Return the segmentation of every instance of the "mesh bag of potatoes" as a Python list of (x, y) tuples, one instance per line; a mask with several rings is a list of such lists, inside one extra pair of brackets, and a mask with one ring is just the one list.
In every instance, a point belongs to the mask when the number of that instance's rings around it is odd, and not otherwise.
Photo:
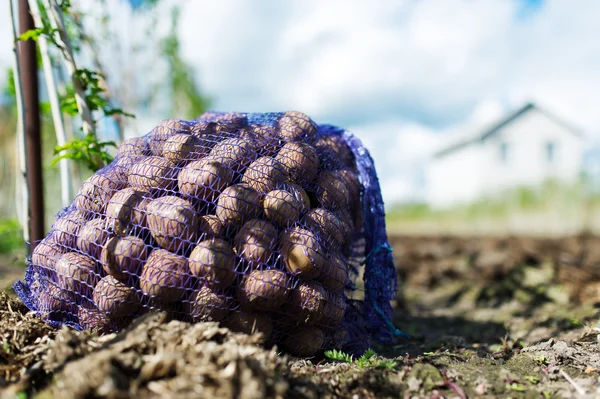
[(373, 161), (358, 139), (349, 132), (329, 125), (318, 125), (302, 112), (266, 113), (206, 113), (194, 121), (165, 120), (144, 136), (124, 141), (112, 163), (85, 180), (71, 206), (59, 212), (49, 234), (37, 244), (30, 257), (24, 281), (15, 283), (15, 291), (30, 309), (51, 325), (114, 332), (127, 326), (135, 317), (150, 311), (166, 311), (174, 318), (189, 321), (216, 321), (237, 332), (262, 332), (266, 343), (275, 344), (294, 355), (311, 356), (327, 348), (340, 348), (353, 353), (366, 349), (372, 339), (385, 342), (393, 336), (390, 301), (395, 298), (397, 287), (396, 274), (386, 235), (383, 203)]

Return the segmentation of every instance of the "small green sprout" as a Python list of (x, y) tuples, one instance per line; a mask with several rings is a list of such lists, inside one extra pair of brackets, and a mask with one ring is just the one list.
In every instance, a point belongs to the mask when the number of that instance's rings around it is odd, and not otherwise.
[(507, 383), (506, 388), (517, 392), (523, 392), (525, 391), (525, 387), (522, 385), (515, 382), (514, 382), (509, 385)]
[(351, 364), (353, 360), (352, 356), (344, 352), (339, 350), (333, 349), (334, 350), (329, 350), (325, 352), (325, 356), (330, 360), (337, 361), (339, 361)]
[(325, 356), (330, 360), (343, 362), (357, 367), (361, 369), (372, 367), (378, 367), (390, 370), (399, 365), (396, 361), (389, 359), (385, 359), (377, 360), (375, 351), (371, 349), (366, 350), (358, 359), (354, 359), (351, 355), (339, 350), (333, 349), (325, 352)]
[(538, 377), (534, 376), (524, 376), (524, 378), (532, 384), (538, 384), (540, 380)]

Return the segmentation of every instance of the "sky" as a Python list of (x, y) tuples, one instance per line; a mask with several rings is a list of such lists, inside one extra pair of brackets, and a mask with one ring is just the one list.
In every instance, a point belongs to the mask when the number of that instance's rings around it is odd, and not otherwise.
[[(457, 137), (491, 122), (531, 101), (536, 101), (552, 112), (582, 129), (590, 142), (600, 141), (600, 46), (596, 45), (600, 34), (600, 1), (581, 0), (576, 3), (561, 0), (381, 0), (374, 2), (355, 0), (224, 0), (220, 1), (178, 0), (183, 9), (179, 30), (184, 58), (196, 68), (196, 75), (202, 89), (215, 99), (216, 110), (254, 112), (295, 109), (306, 113), (319, 123), (333, 123), (356, 133), (370, 149), (378, 169), (386, 203), (422, 199), (425, 191), (425, 169), (431, 153)], [(8, 13), (0, 12), (0, 66), (3, 70), (10, 65), (10, 35)], [(125, 2), (110, 0), (119, 25), (126, 26), (131, 15)], [(169, 18), (159, 18), (157, 29), (164, 29)], [(79, 0), (92, 8), (94, 0)], [(121, 31), (123, 35), (132, 34), (130, 29)]]

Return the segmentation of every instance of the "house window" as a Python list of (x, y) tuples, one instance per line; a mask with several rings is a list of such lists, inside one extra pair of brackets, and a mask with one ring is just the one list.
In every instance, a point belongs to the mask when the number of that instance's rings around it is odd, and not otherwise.
[(506, 163), (508, 162), (509, 152), (509, 147), (508, 143), (504, 142), (503, 141), (500, 145), (499, 150), (500, 150), (499, 154), (500, 156), (500, 160), (502, 163)]
[(547, 142), (545, 148), (545, 154), (547, 162), (553, 162), (555, 158), (556, 147), (554, 142)]

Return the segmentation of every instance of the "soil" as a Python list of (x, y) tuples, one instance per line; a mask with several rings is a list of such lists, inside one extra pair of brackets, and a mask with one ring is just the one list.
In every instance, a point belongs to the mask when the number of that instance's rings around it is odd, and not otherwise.
[[(0, 297), (0, 397), (5, 398), (124, 398), (128, 397), (227, 398), (310, 398), (327, 397), (362, 398), (409, 398), (522, 397), (541, 398), (597, 397), (600, 393), (600, 348), (597, 325), (600, 315), (600, 237), (584, 235), (559, 239), (436, 237), (395, 236), (390, 239), (403, 288), (395, 303), (394, 324), (412, 336), (410, 340), (399, 337), (392, 345), (374, 345), (375, 357), (361, 360), (333, 361), (327, 358), (297, 359), (261, 345), (262, 336), (235, 334), (215, 323), (190, 324), (168, 319), (165, 314), (146, 314), (121, 333), (105, 335), (49, 327), (30, 314), (9, 288)], [(0, 268), (3, 285), (23, 276), (23, 268), (5, 265)]]

